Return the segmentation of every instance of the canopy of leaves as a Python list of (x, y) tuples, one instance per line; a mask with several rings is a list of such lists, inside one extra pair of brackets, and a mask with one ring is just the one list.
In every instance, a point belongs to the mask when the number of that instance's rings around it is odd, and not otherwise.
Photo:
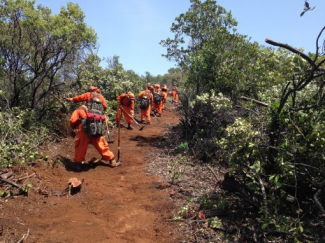
[(0, 0), (0, 52), (3, 59), (2, 68), (4, 72), (3, 78), (1, 84), (8, 107), (19, 106), (23, 108), (42, 108), (46, 102), (44, 100), (50, 91), (60, 84), (55, 75), (66, 63), (73, 62), (75, 55), (79, 54), (87, 48), (92, 48), (96, 40), (96, 35), (92, 29), (88, 27), (84, 21), (84, 14), (77, 4), (69, 3), (66, 8), (62, 7), (60, 13), (55, 15), (51, 15), (51, 9), (39, 5), (35, 7), (35, 1), (19, 0)]

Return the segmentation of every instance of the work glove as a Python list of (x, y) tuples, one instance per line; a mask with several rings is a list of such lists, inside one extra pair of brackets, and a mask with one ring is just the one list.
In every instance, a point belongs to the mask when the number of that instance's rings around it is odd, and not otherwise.
[(107, 134), (109, 137), (110, 132), (107, 128)]
[(134, 117), (134, 110), (131, 110), (130, 113), (131, 117)]
[(67, 99), (65, 100), (70, 102), (74, 99), (72, 98), (66, 98)]

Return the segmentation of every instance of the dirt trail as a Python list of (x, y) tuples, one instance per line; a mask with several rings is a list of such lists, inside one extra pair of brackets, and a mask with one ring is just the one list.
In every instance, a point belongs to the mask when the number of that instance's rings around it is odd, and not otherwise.
[[(164, 242), (178, 242), (179, 237), (175, 231), (172, 223), (165, 219), (172, 218), (173, 205), (169, 198), (166, 190), (161, 190), (157, 178), (146, 175), (145, 168), (147, 162), (145, 158), (152, 150), (159, 149), (155, 140), (163, 138), (167, 126), (178, 122), (178, 116), (169, 108), (159, 120), (153, 117), (151, 125), (146, 125), (141, 132), (135, 124), (134, 130), (130, 131), (123, 127), (121, 129), (121, 156), (122, 166), (115, 168), (100, 165), (94, 168), (87, 167), (81, 172), (72, 171), (71, 163), (74, 152), (74, 140), (70, 137), (57, 144), (53, 145), (50, 159), (59, 160), (64, 163), (55, 163), (52, 169), (47, 163), (40, 163), (30, 168), (25, 169), (24, 174), (36, 174), (29, 178), (29, 182), (33, 183), (33, 187), (28, 197), (19, 196), (6, 202), (0, 200), (0, 228), (2, 227), (0, 234), (0, 242), (15, 242), (8, 239), (19, 239), (28, 232), (27, 242), (119, 242), (123, 243), (137, 242), (141, 243)], [(72, 196), (57, 196), (67, 185), (68, 179), (74, 177), (84, 180), (82, 191)], [(98, 152), (90, 145), (88, 149), (86, 161), (94, 157), (100, 158)], [(109, 144), (112, 151), (117, 154), (117, 138), (114, 143)], [(113, 131), (111, 136), (115, 137), (117, 133)]]

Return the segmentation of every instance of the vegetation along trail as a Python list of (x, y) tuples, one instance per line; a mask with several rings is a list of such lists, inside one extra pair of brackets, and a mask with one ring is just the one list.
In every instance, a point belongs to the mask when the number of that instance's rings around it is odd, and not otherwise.
[[(69, 137), (56, 144), (52, 144), (48, 162), (36, 164), (34, 167), (20, 168), (18, 172), (23, 176), (30, 175), (27, 180), (34, 185), (30, 190), (28, 197), (20, 196), (9, 200), (1, 205), (1, 214), (0, 221), (1, 231), (0, 242), (6, 242), (9, 238), (18, 240), (25, 236), (27, 242), (177, 242), (178, 237), (171, 222), (167, 220), (171, 215), (173, 204), (169, 200), (165, 191), (160, 189), (158, 180), (153, 176), (146, 175), (145, 169), (146, 163), (150, 163), (146, 157), (152, 151), (159, 149), (156, 142), (162, 139), (168, 125), (172, 125), (178, 122), (178, 115), (170, 110), (164, 112), (164, 117), (152, 119), (151, 125), (146, 125), (141, 132), (136, 124), (131, 132), (121, 124), (121, 156), (122, 166), (111, 168), (102, 164), (95, 167), (85, 166), (81, 172), (74, 171), (72, 165), (74, 150), (74, 139)], [(67, 193), (62, 193), (63, 189), (67, 187), (68, 180), (75, 177), (84, 180), (80, 191), (71, 196)], [(116, 154), (117, 148), (117, 133), (115, 129), (110, 133), (115, 143), (110, 143), (111, 150)], [(87, 154), (86, 161), (99, 156), (96, 150), (90, 144)]]

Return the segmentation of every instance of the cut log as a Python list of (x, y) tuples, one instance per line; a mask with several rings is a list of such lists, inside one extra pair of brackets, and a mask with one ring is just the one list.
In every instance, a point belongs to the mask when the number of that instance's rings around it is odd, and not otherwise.
[(227, 210), (219, 209), (212, 209), (210, 210), (203, 210), (199, 211), (198, 216), (198, 217), (202, 220), (213, 217), (218, 216), (226, 216), (230, 214), (231, 213)]

